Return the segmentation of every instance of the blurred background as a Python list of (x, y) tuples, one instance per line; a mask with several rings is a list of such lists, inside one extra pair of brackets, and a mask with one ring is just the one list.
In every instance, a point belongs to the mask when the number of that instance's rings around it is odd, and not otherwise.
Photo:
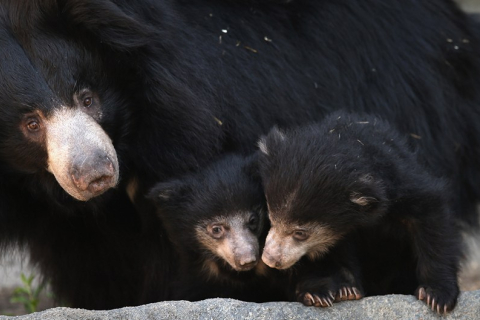
[[(40, 276), (38, 270), (29, 266), (28, 257), (20, 252), (12, 250), (0, 258), (0, 315), (19, 315), (42, 310), (60, 305), (49, 291), (48, 284), (42, 284), (39, 278)], [(464, 233), (466, 248), (466, 255), (467, 259), (463, 262), (459, 280), (460, 286), (462, 291), (480, 290), (480, 232)], [(480, 0), (457, 0), (461, 7), (466, 11), (480, 14)]]

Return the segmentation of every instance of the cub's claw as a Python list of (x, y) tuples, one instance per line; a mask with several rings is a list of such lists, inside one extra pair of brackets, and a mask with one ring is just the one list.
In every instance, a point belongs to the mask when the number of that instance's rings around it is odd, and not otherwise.
[(455, 293), (452, 294), (448, 292), (447, 293), (441, 292), (438, 290), (433, 289), (429, 287), (419, 287), (416, 293), (416, 297), (420, 300), (425, 301), (427, 305), (431, 310), (440, 314), (445, 314), (453, 310), (455, 306), (456, 302), (457, 294)]
[(326, 295), (314, 294), (308, 292), (303, 294), (299, 294), (298, 299), (300, 301), (306, 306), (324, 307), (328, 307), (332, 306), (334, 301), (334, 297), (332, 292), (328, 292)]
[(355, 287), (343, 287), (338, 290), (338, 291), (335, 297), (335, 301), (358, 300), (361, 299), (363, 296), (359, 289)]
[(305, 293), (303, 297), (302, 301), (305, 306), (310, 306), (314, 305), (315, 302), (313, 296), (309, 293)]

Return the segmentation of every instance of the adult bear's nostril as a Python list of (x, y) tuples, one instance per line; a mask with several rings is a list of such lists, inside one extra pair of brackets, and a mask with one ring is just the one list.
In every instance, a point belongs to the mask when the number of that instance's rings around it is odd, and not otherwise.
[(85, 177), (81, 169), (76, 166), (72, 166), (71, 172), (71, 176), (74, 183), (77, 188), (83, 191), (87, 189), (88, 187), (88, 181), (86, 181)]
[(87, 189), (91, 192), (96, 194), (97, 193), (102, 192), (110, 187), (113, 179), (114, 179), (113, 175), (104, 175), (102, 176), (97, 178), (91, 181), (88, 185)]
[(102, 193), (116, 184), (116, 175), (115, 168), (111, 160), (104, 154), (95, 154), (95, 155), (84, 157), (75, 161), (71, 168), (71, 177), (76, 187), (81, 191), (87, 191), (96, 194)]

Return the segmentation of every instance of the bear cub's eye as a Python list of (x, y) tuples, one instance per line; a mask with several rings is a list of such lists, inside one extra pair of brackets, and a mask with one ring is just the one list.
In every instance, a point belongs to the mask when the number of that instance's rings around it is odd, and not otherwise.
[(36, 132), (36, 131), (40, 130), (40, 124), (38, 120), (34, 119), (29, 119), (26, 125), (28, 130), (32, 132)]
[(295, 239), (299, 241), (303, 241), (307, 239), (308, 237), (308, 235), (306, 231), (302, 230), (295, 230), (293, 233), (294, 240)]
[(219, 225), (213, 225), (207, 229), (211, 236), (216, 239), (219, 239), (223, 237), (225, 233), (225, 229), (223, 226)]
[(91, 97), (88, 97), (84, 98), (83, 102), (83, 106), (88, 108), (89, 107), (91, 106), (93, 102), (93, 98)]
[(87, 109), (87, 112), (94, 111), (90, 109), (94, 109), (98, 108), (98, 105), (99, 99), (95, 92), (85, 88), (74, 94), (74, 101), (77, 106)]
[(252, 214), (249, 219), (248, 223), (248, 227), (252, 230), (255, 230), (257, 228), (258, 222), (258, 218), (256, 214)]

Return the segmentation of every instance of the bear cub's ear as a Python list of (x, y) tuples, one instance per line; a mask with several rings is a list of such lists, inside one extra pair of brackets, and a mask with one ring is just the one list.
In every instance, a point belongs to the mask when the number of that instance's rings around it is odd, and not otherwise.
[(387, 199), (385, 190), (383, 184), (380, 180), (374, 179), (372, 175), (366, 174), (359, 178), (353, 187), (353, 191), (350, 192), (349, 197), (350, 201), (357, 206), (360, 211), (372, 212), (376, 212), (380, 210), (386, 206)]
[(266, 155), (270, 155), (269, 149), (274, 148), (280, 144), (281, 143), (287, 140), (287, 138), (285, 134), (276, 126), (274, 126), (270, 131), (267, 136), (262, 136), (258, 142), (257, 144), (259, 148), (260, 152), (261, 152)]
[(178, 180), (170, 180), (172, 181), (158, 183), (158, 184), (154, 186), (146, 197), (154, 201), (154, 203), (161, 206), (180, 202), (179, 200), (184, 197), (188, 190), (187, 184), (182, 181)]
[(356, 192), (352, 192), (350, 195), (350, 201), (360, 206), (367, 206), (378, 202), (380, 201), (376, 198), (371, 196), (364, 195), (360, 193)]

